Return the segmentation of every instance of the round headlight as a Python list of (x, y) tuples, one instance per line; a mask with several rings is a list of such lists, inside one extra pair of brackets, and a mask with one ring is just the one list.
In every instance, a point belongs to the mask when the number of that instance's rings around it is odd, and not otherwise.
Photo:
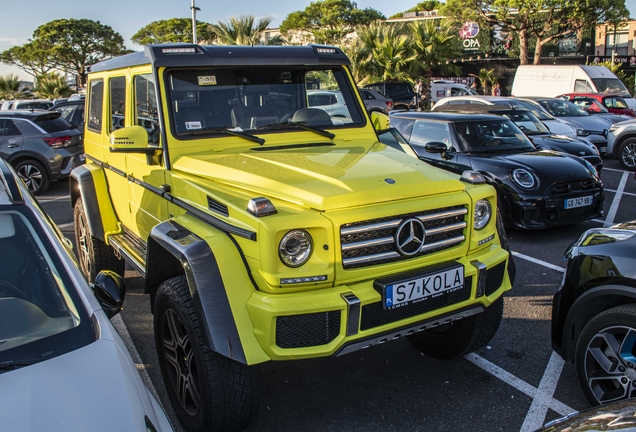
[(474, 213), (474, 228), (477, 230), (481, 230), (487, 225), (491, 218), (492, 213), (492, 209), (489, 201), (485, 199), (482, 199), (476, 202)]
[(304, 264), (311, 256), (313, 248), (313, 243), (310, 234), (303, 230), (294, 230), (287, 233), (282, 239), (279, 246), (279, 255), (282, 262), (289, 267), (298, 267)]
[(516, 184), (525, 189), (531, 189), (535, 187), (536, 183), (534, 176), (528, 171), (524, 169), (515, 169), (512, 173), (512, 178)]

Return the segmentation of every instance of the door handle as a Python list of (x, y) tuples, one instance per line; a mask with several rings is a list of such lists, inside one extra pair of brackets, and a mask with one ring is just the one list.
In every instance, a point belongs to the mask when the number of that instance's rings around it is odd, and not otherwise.
[(19, 145), (11, 144), (6, 147), (11, 148), (15, 148), (20, 147)]

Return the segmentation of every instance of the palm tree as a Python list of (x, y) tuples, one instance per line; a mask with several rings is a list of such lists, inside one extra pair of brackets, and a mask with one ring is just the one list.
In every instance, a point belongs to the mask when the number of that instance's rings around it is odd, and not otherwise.
[[(272, 21), (273, 17), (269, 16), (261, 18), (255, 24), (255, 17), (252, 15), (243, 15), (238, 17), (231, 17), (229, 22), (225, 22), (219, 21), (215, 24), (210, 25), (212, 31), (216, 36), (216, 42), (222, 45), (248, 45), (253, 46), (262, 44), (261, 41), (264, 32)], [(280, 35), (267, 41), (267, 45), (282, 45), (285, 41)]]
[(363, 50), (367, 53), (367, 57), (363, 62), (370, 79), (384, 81), (412, 81), (409, 72), (412, 67), (412, 63), (416, 61), (416, 57), (412, 49), (409, 37), (402, 33), (402, 27), (398, 25), (388, 25), (380, 26), (372, 25), (360, 30), (358, 34), (364, 46)]
[(35, 91), (41, 98), (52, 99), (62, 98), (70, 96), (73, 92), (66, 82), (65, 78), (58, 73), (52, 72), (47, 74), (39, 76), (35, 87)]
[(351, 61), (350, 70), (354, 80), (358, 86), (362, 86), (370, 82), (369, 80), (371, 76), (369, 72), (369, 62), (367, 61), (369, 53), (362, 41), (358, 37), (348, 45), (342, 46), (340, 47), (344, 53)]
[(497, 78), (493, 74), (495, 69), (487, 69), (481, 68), (478, 74), (468, 74), (474, 77), (479, 80), (483, 90), (482, 89), (483, 94), (489, 94), (489, 85), (497, 83)]
[(20, 78), (15, 74), (10, 73), (5, 76), (0, 76), (0, 99), (18, 99), (24, 97), (26, 93), (24, 91), (21, 87), (22, 86)]
[(451, 73), (458, 74), (459, 68), (450, 61), (458, 56), (460, 51), (458, 43), (458, 39), (451, 27), (444, 23), (432, 20), (411, 22), (408, 26), (414, 52), (418, 61), (413, 63), (414, 69), (410, 72), (415, 75), (422, 74), (425, 78), (423, 81), (423, 94), (422, 107), (431, 107), (430, 82), (434, 70), (438, 71), (442, 74), (446, 74)]

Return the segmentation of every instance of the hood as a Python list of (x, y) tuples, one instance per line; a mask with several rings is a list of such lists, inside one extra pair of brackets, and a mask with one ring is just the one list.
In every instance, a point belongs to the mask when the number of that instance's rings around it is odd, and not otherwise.
[(627, 121), (632, 120), (635, 118), (630, 116), (611, 113), (599, 113), (593, 115), (597, 117), (597, 118), (601, 118), (613, 124), (624, 122)]
[(29, 366), (0, 374), (0, 417), (3, 429), (13, 431), (43, 431), (52, 432), (83, 431), (146, 431), (144, 418), (146, 414), (136, 379), (132, 374), (136, 372), (115, 343), (110, 340), (101, 339), (87, 346), (58, 357)]
[(553, 134), (570, 136), (574, 137), (576, 134), (575, 128), (571, 125), (558, 119), (552, 120), (541, 120), (545, 125)]
[(377, 142), (370, 147), (364, 145), (367, 141), (359, 141), (357, 146), (355, 140), (342, 145), (327, 143), (301, 147), (292, 145), (251, 149), (241, 149), (219, 153), (208, 152), (180, 157), (173, 164), (173, 170), (229, 185), (253, 193), (255, 197), (262, 196), (283, 200), (319, 210), (328, 210), (462, 191), (465, 187), (456, 177), (437, 169), (404, 153)]
[(564, 120), (573, 125), (577, 128), (584, 129), (590, 131), (602, 132), (604, 130), (608, 130), (611, 125), (610, 121), (599, 117), (595, 117), (591, 115), (586, 116), (566, 117), (560, 117)]
[(560, 151), (575, 155), (576, 156), (591, 156), (596, 154), (589, 145), (581, 141), (564, 136), (552, 135), (536, 135), (532, 136), (533, 143), (540, 148), (543, 146), (556, 151)]

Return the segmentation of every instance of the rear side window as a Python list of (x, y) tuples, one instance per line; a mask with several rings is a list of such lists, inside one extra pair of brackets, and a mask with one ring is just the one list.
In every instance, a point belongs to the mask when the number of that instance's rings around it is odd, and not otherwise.
[(401, 95), (407, 95), (413, 92), (409, 84), (405, 83), (387, 83), (386, 86), (386, 93), (392, 96)]
[(96, 80), (90, 82), (89, 103), (89, 112), (87, 125), (88, 129), (101, 134), (102, 125), (103, 103), (103, 98), (104, 84), (102, 79)]
[(125, 127), (126, 96), (126, 77), (114, 77), (109, 80), (110, 105), (111, 115), (111, 124), (110, 131), (120, 129)]
[(53, 104), (52, 102), (24, 102), (22, 103), (17, 104), (17, 106), (13, 109), (43, 109), (45, 110), (50, 108), (54, 105)]
[(74, 127), (67, 121), (60, 117), (53, 119), (36, 119), (35, 122), (36, 124), (48, 133), (52, 133), (57, 132), (66, 131)]
[(17, 136), (22, 135), (20, 131), (12, 120), (0, 120), (0, 136)]
[(611, 97), (612, 98), (605, 98), (603, 102), (606, 107), (611, 108), (619, 109), (623, 109), (627, 108), (627, 105), (624, 99)]

